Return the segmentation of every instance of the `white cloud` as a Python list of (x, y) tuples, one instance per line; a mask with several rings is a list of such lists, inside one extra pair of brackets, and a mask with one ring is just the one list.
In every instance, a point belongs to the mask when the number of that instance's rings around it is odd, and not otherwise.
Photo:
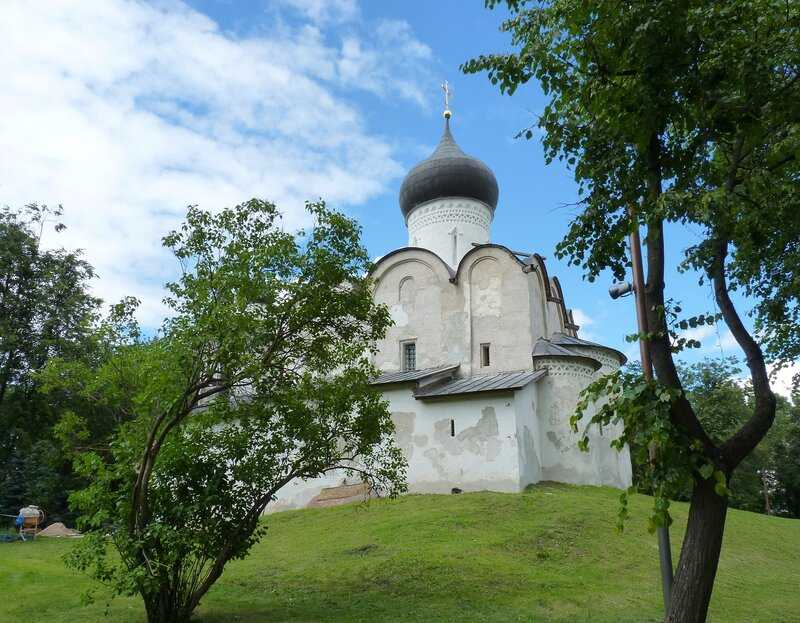
[[(351, 36), (345, 37), (342, 43), (337, 69), (343, 82), (353, 87), (361, 88), (382, 96), (399, 96), (415, 102), (422, 107), (428, 99), (426, 81), (421, 80), (420, 67), (432, 61), (433, 55), (430, 48), (416, 39), (407, 23), (399, 20), (380, 20), (373, 33), (374, 45), (366, 47), (360, 38)], [(388, 54), (394, 55), (391, 64), (394, 70), (390, 73), (380, 69), (390, 65)]]
[[(727, 356), (734, 356), (742, 360), (742, 352), (732, 333), (727, 327), (719, 326), (721, 333), (717, 336), (717, 326), (703, 325), (683, 332), (680, 336), (700, 340), (703, 344), (701, 354), (712, 357)], [(792, 381), (794, 376), (800, 373), (800, 361), (776, 371), (774, 365), (768, 365), (767, 369), (771, 376), (771, 386), (774, 391), (788, 398), (792, 396)], [(744, 365), (740, 379), (742, 384), (749, 382), (750, 378), (749, 370)], [(713, 340), (707, 339), (713, 335)]]
[(359, 14), (359, 8), (356, 0), (278, 0), (278, 4), (298, 11), (307, 18), (316, 23), (341, 22), (346, 22), (351, 21), (357, 18)]
[(705, 356), (715, 357), (724, 356), (739, 356), (741, 352), (735, 339), (729, 329), (721, 325), (707, 325), (702, 325), (682, 331), (678, 336), (682, 338), (696, 340), (701, 343), (700, 353)]
[(680, 333), (678, 337), (688, 340), (695, 340), (701, 342), (705, 347), (707, 338), (714, 334), (716, 330), (713, 325), (701, 325), (686, 330)]
[(729, 329), (721, 324), (716, 325), (701, 325), (687, 330), (680, 333), (680, 337), (697, 340), (701, 342), (701, 348), (700, 353), (707, 356), (717, 357), (722, 356), (741, 356), (741, 351), (737, 342)]
[(800, 374), (800, 360), (780, 370), (776, 371), (774, 366), (767, 366), (771, 376), (771, 386), (774, 392), (778, 393), (788, 398), (792, 398), (793, 376)]
[[(738, 343), (730, 330), (726, 328), (719, 338), (717, 340), (715, 344), (716, 348), (721, 348), (724, 352), (731, 351), (737, 351), (739, 347)], [(735, 353), (727, 353), (731, 355)]]
[[(0, 148), (0, 204), (18, 206), (33, 201), (65, 204), (67, 232), (49, 236), (44, 243), (83, 248), (100, 275), (96, 293), (111, 303), (127, 293), (144, 299), (141, 321), (156, 325), (163, 314), (161, 284), (174, 274), (175, 264), (161, 248), (160, 237), (179, 222), (188, 203), (214, 209), (257, 196), (275, 201), (284, 212), (287, 228), (304, 223), (303, 200), (323, 197), (335, 205), (359, 204), (382, 192), (388, 181), (402, 173), (388, 140), (371, 134), (347, 94), (354, 88), (388, 95), (388, 77), (394, 73), (410, 81), (427, 75), (430, 50), (399, 22), (378, 53), (373, 32), (360, 38), (356, 27), (341, 44), (330, 44), (317, 24), (277, 25), (274, 32), (246, 38), (223, 32), (216, 23), (177, 0), (156, 4), (118, 0), (73, 2), (6, 0), (0, 9), (0, 32), (4, 45), (0, 68), (5, 81), (0, 92)], [(329, 13), (350, 20), (358, 18), (356, 1), (293, 2), (318, 23)], [(398, 95), (418, 103), (422, 95), (409, 88)]]
[(580, 327), (580, 336), (584, 339), (590, 340), (590, 341), (599, 339), (591, 328), (595, 324), (595, 320), (580, 308), (573, 308), (572, 310), (574, 322)]

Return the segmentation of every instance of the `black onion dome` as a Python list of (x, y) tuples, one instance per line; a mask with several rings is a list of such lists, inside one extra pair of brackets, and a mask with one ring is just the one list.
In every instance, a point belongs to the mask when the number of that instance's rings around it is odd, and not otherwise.
[(488, 205), (493, 212), (496, 207), (499, 193), (496, 179), (490, 168), (482, 162), (464, 153), (455, 142), (449, 129), (449, 119), (447, 118), (444, 133), (434, 153), (411, 169), (401, 185), (399, 200), (402, 213), (407, 217), (411, 210), (417, 206), (430, 200), (447, 197), (465, 197), (479, 200)]

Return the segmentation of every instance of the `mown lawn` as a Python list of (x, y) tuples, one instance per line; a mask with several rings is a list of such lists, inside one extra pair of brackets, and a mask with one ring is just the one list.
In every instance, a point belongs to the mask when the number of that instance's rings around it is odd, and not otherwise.
[[(632, 518), (622, 536), (614, 530), (618, 492), (610, 489), (551, 485), (521, 495), (482, 493), (447, 496), (408, 496), (392, 501), (280, 513), (266, 518), (270, 533), (245, 560), (232, 563), (196, 613), (203, 623), (252, 622), (400, 622), (531, 621), (539, 623), (587, 621), (611, 623), (658, 621), (661, 605), (656, 539), (644, 529), (650, 499), (639, 495), (631, 501)], [(800, 622), (800, 522), (731, 510), (710, 616), (710, 622)], [(0, 622), (37, 620), (52, 623), (113, 621), (124, 623), (145, 621), (138, 598), (114, 599), (109, 606), (101, 589), (93, 605), (81, 606), (80, 597), (92, 584), (88, 579), (65, 569), (59, 557), (72, 545), (67, 541), (38, 539), (35, 543), (0, 545)], [(684, 528), (687, 505), (675, 504), (674, 549)]]

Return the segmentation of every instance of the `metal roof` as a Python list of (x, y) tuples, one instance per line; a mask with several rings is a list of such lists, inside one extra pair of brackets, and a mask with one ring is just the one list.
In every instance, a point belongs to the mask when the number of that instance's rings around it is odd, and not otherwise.
[(596, 371), (601, 368), (602, 364), (594, 358), (585, 354), (573, 351), (556, 344), (545, 338), (540, 338), (535, 345), (532, 354), (533, 359), (545, 357), (560, 357), (569, 358), (575, 360), (581, 360), (593, 367)]
[(401, 186), (399, 200), (402, 213), (407, 216), (416, 206), (435, 199), (447, 197), (465, 197), (478, 199), (489, 206), (493, 212), (496, 208), (499, 191), (495, 176), (486, 164), (464, 153), (452, 138), (448, 118), (445, 123), (445, 131), (436, 149), (432, 155), (412, 168), (403, 181)]
[(534, 356), (552, 356), (573, 357), (577, 354), (548, 340), (541, 337), (534, 346), (533, 353)]
[(506, 391), (519, 389), (546, 375), (546, 370), (525, 370), (527, 371), (506, 372), (490, 375), (481, 375), (451, 380), (441, 384), (433, 384), (420, 390), (415, 393), (415, 398), (430, 398), (481, 392), (500, 391)]
[(598, 348), (615, 353), (620, 360), (620, 363), (623, 364), (627, 362), (627, 357), (621, 352), (611, 347), (572, 336), (559, 332), (554, 332), (550, 339), (552, 343), (562, 345), (572, 345)]
[(575, 360), (580, 360), (594, 368), (595, 372), (604, 366), (598, 361), (594, 357), (573, 351), (553, 343), (540, 336), (533, 348), (533, 360), (543, 357), (562, 357)]
[(408, 371), (388, 372), (382, 373), (370, 383), (374, 385), (418, 381), (433, 375), (449, 371), (453, 371), (458, 368), (460, 364), (449, 364), (440, 366), (422, 369)]

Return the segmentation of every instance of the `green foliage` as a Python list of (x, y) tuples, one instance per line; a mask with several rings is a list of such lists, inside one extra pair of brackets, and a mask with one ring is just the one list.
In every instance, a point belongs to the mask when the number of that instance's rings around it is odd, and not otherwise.
[(792, 517), (800, 518), (800, 462), (798, 458), (800, 454), (800, 402), (796, 401), (793, 407), (785, 405), (786, 417), (779, 421), (777, 428), (781, 433), (771, 446), (769, 466), (774, 479), (773, 504), (777, 511)]
[(89, 284), (94, 275), (92, 268), (78, 253), (62, 249), (48, 250), (39, 246), (47, 225), (53, 225), (57, 233), (65, 228), (57, 221), (63, 210), (32, 204), (18, 210), (0, 209), (0, 509), (6, 513), (14, 513), (24, 504), (35, 503), (46, 509), (52, 519), (63, 519), (66, 513), (65, 489), (75, 484), (68, 460), (53, 442), (51, 432), (63, 406), (76, 407), (65, 403), (62, 395), (41, 393), (36, 375), (53, 356), (72, 361), (84, 356), (91, 347), (88, 338), (97, 317), (99, 301), (89, 294)]
[[(726, 272), (731, 287), (742, 289), (755, 300), (756, 327), (771, 357), (784, 363), (800, 358), (800, 286), (795, 273), (800, 261), (800, 79), (800, 6), (778, 0), (723, 2), (644, 0), (631, 3), (507, 0), (512, 16), (502, 26), (516, 49), (511, 53), (482, 55), (463, 65), (468, 73), (483, 72), (508, 95), (535, 78), (550, 99), (539, 119), (547, 161), (564, 160), (573, 170), (582, 195), (582, 208), (556, 252), (584, 269), (589, 280), (609, 268), (622, 280), (626, 266), (625, 242), (631, 227), (628, 209), (635, 204), (641, 222), (661, 220), (698, 225), (701, 242), (687, 250), (684, 266), (708, 270), (715, 236), (723, 235), (733, 248)], [(653, 174), (666, 183), (655, 193)], [(498, 0), (487, 0), (490, 9), (502, 3)]]
[[(701, 447), (690, 456), (678, 451), (685, 442), (669, 420), (669, 392), (659, 393), (658, 384), (644, 382), (638, 363), (599, 381), (587, 390), (572, 421), (575, 431), (585, 417), (581, 447), (588, 449), (587, 429), (590, 425), (623, 422), (623, 436), (611, 442), (616, 448), (630, 447), (634, 473), (634, 490), (655, 496), (656, 504), (664, 504), (668, 515), (668, 503), (659, 500), (689, 500), (694, 479), (715, 477), (720, 494), (728, 495), (730, 506), (760, 513), (766, 512), (765, 494), (770, 500), (769, 513), (799, 517), (795, 500), (800, 499), (800, 462), (786, 460), (798, 446), (800, 410), (784, 399), (779, 400), (775, 423), (763, 442), (737, 469), (726, 485), (722, 473), (704, 458)], [(697, 414), (704, 428), (715, 442), (726, 439), (743, 425), (751, 415), (753, 398), (749, 387), (741, 381), (741, 369), (734, 357), (707, 360), (679, 367), (685, 395)], [(661, 473), (649, 455), (654, 449), (669, 467), (667, 473)], [(620, 510), (620, 529), (627, 516), (626, 493), (622, 493)], [(650, 519), (654, 526), (660, 510), (656, 507)], [(603, 405), (595, 412), (594, 400)], [(665, 514), (660, 521), (669, 520)]]
[[(703, 315), (681, 320), (663, 301), (663, 223), (693, 224), (701, 242), (689, 249), (679, 269), (698, 269), (701, 280), (713, 277), (718, 300), (729, 304), (727, 290), (740, 288), (753, 297), (757, 328), (770, 355), (782, 362), (798, 357), (800, 282), (794, 277), (800, 261), (800, 195), (797, 184), (800, 173), (800, 7), (775, 0), (712, 3), (680, 0), (640, 1), (634, 3), (508, 0), (511, 17), (501, 26), (511, 37), (513, 52), (480, 56), (464, 64), (465, 72), (485, 71), (502, 92), (510, 93), (535, 78), (550, 99), (539, 120), (547, 162), (562, 159), (572, 168), (581, 194), (580, 209), (556, 254), (583, 268), (590, 281), (609, 268), (619, 280), (626, 276), (626, 237), (641, 223), (648, 225), (648, 294), (651, 334), (641, 338), (667, 345), (671, 352), (700, 345), (674, 332), (716, 321), (716, 316)], [(689, 473), (699, 475), (698, 443), (702, 443), (707, 462), (725, 468), (693, 421), (669, 356), (662, 353), (657, 364), (675, 392), (622, 375), (590, 388), (589, 395), (598, 399), (602, 391), (611, 391), (612, 400), (594, 416), (598, 421), (615, 416), (626, 425), (625, 440), (657, 446), (659, 461), (678, 461), (656, 477), (655, 491), (673, 491)], [(760, 419), (768, 422), (771, 401), (766, 388), (761, 388)], [(694, 432), (691, 438), (667, 427), (667, 414)], [(739, 323), (735, 310), (728, 304), (728, 321)], [(725, 483), (718, 479), (716, 491), (725, 492)], [(501, 2), (487, 0), (490, 9)]]
[[(658, 526), (669, 526), (672, 522), (669, 512), (670, 499), (677, 497), (697, 478), (708, 479), (714, 477), (717, 481), (719, 495), (727, 495), (726, 478), (707, 458), (703, 446), (672, 423), (670, 415), (672, 404), (680, 394), (679, 390), (668, 388), (655, 381), (646, 381), (640, 373), (619, 370), (593, 382), (585, 389), (570, 421), (573, 430), (582, 434), (577, 446), (587, 452), (589, 443), (589, 427), (593, 425), (604, 427), (621, 424), (621, 435), (610, 442), (613, 448), (620, 450), (626, 446), (630, 448), (632, 461), (637, 467), (637, 486), (653, 493), (654, 504), (648, 525), (652, 532)], [(622, 494), (618, 526), (621, 530), (627, 516), (627, 494)], [(579, 431), (579, 424), (586, 417), (584, 428)], [(635, 486), (628, 493), (635, 491)]]
[[(733, 474), (730, 481), (730, 505), (739, 509), (798, 517), (797, 508), (786, 501), (799, 495), (797, 475), (800, 471), (800, 464), (796, 461), (792, 464), (782, 463), (780, 458), (796, 438), (796, 426), (800, 411), (784, 398), (778, 397), (775, 422), (762, 442), (742, 463)], [(715, 442), (719, 443), (728, 438), (748, 420), (752, 412), (754, 398), (750, 386), (742, 381), (742, 369), (735, 357), (704, 360), (691, 365), (679, 366), (684, 389), (704, 428)], [(678, 499), (688, 499), (691, 492), (687, 490)]]
[[(5, 400), (6, 392), (13, 386), (23, 389), (29, 381), (30, 372), (40, 369), (50, 356), (68, 357), (74, 353), (95, 315), (99, 301), (87, 294), (88, 284), (94, 275), (92, 268), (75, 252), (40, 249), (39, 242), (45, 224), (61, 216), (61, 209), (52, 210), (32, 203), (19, 212), (6, 208), (0, 211), (0, 279), (3, 285), (0, 289), (0, 401)], [(56, 231), (62, 230), (64, 225), (56, 224)]]
[[(512, 16), (501, 27), (511, 35), (512, 52), (478, 56), (462, 67), (467, 72), (484, 72), (506, 94), (536, 78), (549, 100), (538, 120), (547, 161), (562, 160), (572, 169), (580, 192), (579, 209), (555, 252), (594, 280), (606, 269), (622, 280), (627, 268), (626, 241), (642, 225), (646, 227), (646, 286), (639, 291), (649, 333), (645, 341), (660, 385), (645, 384), (621, 377), (589, 390), (594, 398), (604, 389), (611, 391), (610, 405), (596, 417), (616, 417), (625, 424), (625, 437), (658, 445), (654, 463), (677, 461), (650, 474), (658, 499), (665, 499), (688, 474), (705, 485), (694, 488), (695, 512), (690, 526), (691, 541), (709, 543), (709, 552), (696, 547), (682, 552), (667, 620), (704, 621), (712, 591), (726, 508), (715, 496), (727, 494), (727, 479), (765, 436), (775, 418), (776, 400), (769, 386), (764, 353), (783, 365), (800, 357), (800, 283), (796, 274), (800, 254), (800, 4), (778, 0), (636, 0), (629, 2), (566, 0), (506, 0)], [(685, 251), (685, 259), (673, 269), (698, 271), (699, 281), (710, 280), (718, 309), (744, 353), (751, 375), (754, 396), (751, 418), (721, 445), (712, 441), (684, 393), (673, 356), (676, 350), (698, 346), (693, 340), (671, 341), (666, 290), (669, 285), (669, 225), (690, 227), (697, 243)], [(751, 335), (729, 293), (738, 289), (749, 295), (756, 329)], [(650, 410), (668, 416), (675, 430), (670, 430)], [(663, 508), (657, 504), (653, 517), (663, 521)], [(500, 0), (486, 0), (490, 8)]]
[[(377, 492), (393, 494), (403, 489), (405, 469), (402, 453), (392, 443), (393, 426), (385, 402), (368, 383), (375, 373), (366, 355), (389, 326), (389, 311), (373, 302), (368, 277), (369, 260), (356, 223), (320, 203), (308, 204), (314, 227), (293, 235), (282, 231), (275, 205), (255, 199), (217, 214), (190, 207), (184, 224), (163, 239), (182, 265), (181, 278), (168, 286), (167, 302), (173, 313), (157, 336), (143, 340), (127, 305), (120, 306), (98, 340), (107, 346), (94, 362), (52, 362), (44, 375), (49, 386), (59, 386), (114, 414), (118, 426), (102, 448), (85, 447), (86, 424), (77, 414), (66, 414), (58, 431), (61, 439), (77, 446), (75, 469), (90, 481), (87, 487), (71, 495), (88, 535), (68, 557), (69, 565), (88, 572), (120, 594), (140, 593), (151, 621), (186, 621), (230, 560), (241, 558), (265, 535), (259, 518), (280, 488), (295, 479), (314, 478), (335, 467), (357, 474)], [(118, 556), (109, 556), (105, 535), (109, 534)]]

